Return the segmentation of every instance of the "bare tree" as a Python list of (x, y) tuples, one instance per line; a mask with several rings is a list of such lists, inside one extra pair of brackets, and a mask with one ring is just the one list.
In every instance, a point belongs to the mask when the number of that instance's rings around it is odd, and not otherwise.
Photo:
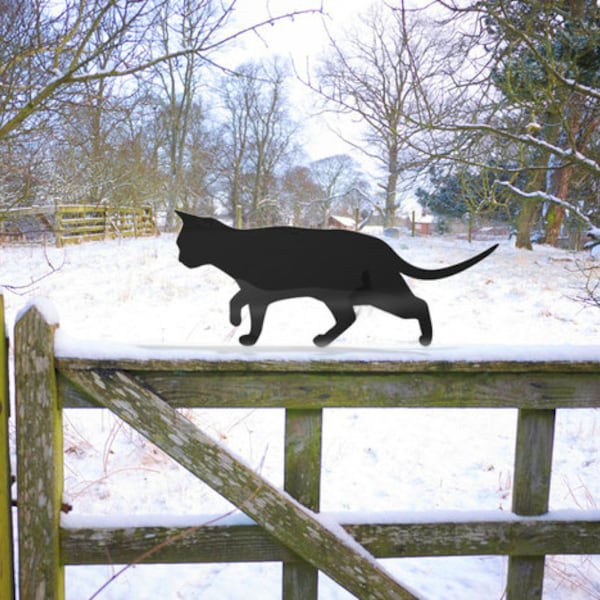
[[(197, 84), (200, 64), (227, 70), (219, 64), (219, 52), (239, 38), (298, 15), (321, 13), (320, 0), (307, 9), (271, 11), (265, 0), (263, 16), (240, 25), (234, 20), (238, 0), (175, 0), (37, 0), (30, 2), (0, 1), (0, 178), (4, 208), (54, 197), (64, 200), (126, 202), (159, 201), (165, 189), (169, 210), (178, 202), (189, 203), (189, 188), (181, 184), (182, 171), (193, 172), (196, 182), (203, 169), (190, 163), (201, 158), (202, 152), (185, 146), (193, 128), (196, 141), (198, 128), (190, 125), (190, 114), (198, 115)], [(136, 104), (142, 98), (155, 98), (159, 95), (135, 87), (148, 81), (159, 70), (162, 76), (163, 94), (169, 107), (169, 137), (160, 140), (168, 145), (169, 178), (164, 186), (158, 181), (157, 168), (163, 155), (144, 127), (156, 128), (157, 120), (148, 117), (147, 108)]]
[(236, 89), (234, 79), (226, 78), (222, 79), (221, 96), (225, 115), (220, 132), (221, 159), (218, 164), (222, 177), (231, 212), (237, 226), (242, 227), (242, 198), (245, 176), (245, 163), (250, 145), (250, 120), (251, 116), (242, 100), (245, 93), (244, 86), (251, 81), (243, 76), (240, 80), (243, 87)]
[[(338, 111), (354, 116), (364, 126), (363, 143), (352, 143), (376, 162), (385, 174), (385, 179), (381, 186), (384, 192), (383, 221), (386, 226), (391, 226), (398, 206), (397, 195), (398, 182), (402, 174), (420, 166), (423, 155), (416, 151), (416, 137), (423, 137), (427, 129), (422, 127), (414, 113), (428, 110), (422, 99), (422, 89), (431, 79), (434, 84), (442, 64), (433, 50), (440, 40), (423, 35), (421, 23), (402, 9), (397, 10), (386, 5), (374, 5), (360, 19), (360, 24), (339, 40), (330, 36), (331, 50), (318, 69), (318, 84), (308, 83)], [(407, 119), (407, 115), (412, 115), (414, 120)]]
[(280, 189), (278, 195), (285, 208), (286, 222), (298, 226), (305, 226), (318, 227), (321, 223), (320, 215), (315, 210), (315, 200), (323, 193), (320, 187), (314, 180), (309, 167), (296, 165), (286, 171), (280, 181)]
[(197, 47), (202, 41), (214, 15), (214, 8), (207, 3), (199, 3), (192, 0), (178, 0), (162, 7), (163, 15), (160, 25), (160, 38), (163, 54), (170, 57), (153, 68), (163, 100), (162, 113), (167, 171), (167, 229), (171, 229), (174, 221), (174, 209), (179, 204), (185, 204), (186, 191), (184, 182), (186, 169), (189, 165), (189, 137), (193, 119), (202, 118), (202, 112), (197, 101), (202, 57), (195, 53), (172, 56), (183, 49)]
[(45, 189), (45, 183), (48, 173), (48, 147), (30, 138), (22, 139), (12, 138), (0, 146), (0, 221), (5, 215), (6, 211), (18, 206), (30, 206), (38, 202), (44, 197)]
[(54, 116), (52, 129), (48, 133), (46, 142), (51, 149), (47, 158), (48, 167), (45, 174), (45, 190), (48, 195), (63, 203), (109, 203), (114, 206), (136, 206), (156, 201), (164, 185), (160, 178), (158, 159), (158, 146), (160, 139), (154, 126), (156, 100), (148, 96), (142, 88), (121, 85), (119, 81), (107, 79), (87, 82), (80, 86), (77, 94), (73, 93), (69, 102), (64, 104)]
[(427, 14), (392, 5), (367, 14), (361, 35), (349, 34), (345, 40), (331, 39), (332, 53), (321, 70), (320, 86), (311, 86), (342, 110), (356, 116), (367, 127), (366, 150), (370, 150), (386, 171), (384, 222), (389, 223), (395, 209), (398, 178), (403, 169), (430, 164), (487, 170), (496, 168), (495, 188), (490, 190), (492, 199), (520, 197), (517, 246), (530, 247), (531, 225), (542, 213), (545, 217), (547, 242), (556, 243), (566, 213), (590, 224), (597, 206), (593, 182), (600, 173), (599, 148), (600, 92), (597, 65), (600, 54), (600, 8), (590, 0), (540, 0), (533, 2), (498, 0), (465, 3), (452, 0), (436, 0), (437, 5), (446, 11), (428, 19), (439, 28), (430, 31), (423, 25)]
[(343, 212), (348, 213), (354, 218), (359, 214), (365, 206), (365, 201), (368, 197), (368, 185), (358, 163), (347, 154), (338, 154), (321, 159), (310, 164), (309, 166), (313, 181), (319, 186), (319, 195), (313, 200), (320, 210), (320, 217), (319, 222), (321, 226), (326, 226), (331, 212), (334, 207)]
[(285, 164), (287, 156), (294, 150), (294, 138), (297, 128), (288, 113), (285, 91), (285, 71), (280, 61), (276, 60), (272, 63), (248, 63), (238, 68), (236, 77), (226, 77), (221, 84), (222, 109), (224, 114), (224, 121), (221, 133), (223, 165), (221, 169), (225, 183), (230, 207), (238, 225), (243, 221), (256, 225), (271, 224), (278, 220), (277, 183), (278, 170)]
[(39, 0), (35, 2), (13, 2), (2, 0), (0, 18), (2, 44), (0, 70), (0, 140), (27, 126), (59, 100), (62, 94), (87, 81), (132, 75), (168, 61), (194, 55), (207, 62), (213, 62), (216, 51), (244, 34), (298, 14), (320, 12), (320, 6), (303, 10), (275, 14), (245, 27), (233, 28), (229, 25), (238, 0), (230, 0), (224, 3), (213, 0), (200, 0), (194, 4), (194, 11), (202, 14), (197, 32), (186, 40), (190, 43), (168, 48), (164, 48), (161, 26), (165, 22), (170, 25), (180, 4), (165, 0), (65, 0), (59, 4), (51, 0)]

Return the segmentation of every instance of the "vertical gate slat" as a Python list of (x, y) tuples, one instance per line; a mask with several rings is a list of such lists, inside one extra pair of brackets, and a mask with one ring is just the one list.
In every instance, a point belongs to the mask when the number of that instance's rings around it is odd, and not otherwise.
[(21, 600), (64, 600), (64, 570), (60, 556), (59, 526), (63, 483), (63, 468), (62, 417), (57, 397), (54, 363), (54, 326), (48, 324), (36, 307), (31, 307), (18, 321), (15, 328), (15, 365), (16, 399), (18, 509), (19, 541), (19, 596)]
[(4, 305), (3, 295), (0, 295), (0, 598), (14, 599), (14, 585), (12, 539), (11, 494), (11, 484), (8, 429), (9, 411), (7, 340), (5, 332)]
[[(285, 430), (285, 462), (284, 487), (287, 492), (309, 509), (318, 512), (320, 503), (320, 482), (322, 435), (322, 410), (287, 410)], [(283, 564), (283, 600), (318, 600), (318, 570), (305, 562)]]
[[(536, 410), (520, 409), (518, 418), (513, 491), (513, 512), (522, 516), (542, 515), (548, 511), (555, 423), (555, 410)], [(507, 588), (507, 600), (542, 600), (544, 569), (545, 556), (510, 556), (509, 561)]]

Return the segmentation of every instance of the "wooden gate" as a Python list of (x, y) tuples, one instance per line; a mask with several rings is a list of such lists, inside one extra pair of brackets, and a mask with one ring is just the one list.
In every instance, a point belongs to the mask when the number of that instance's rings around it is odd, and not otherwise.
[[(20, 560), (19, 564), (20, 598), (64, 598), (63, 565), (105, 564), (109, 555), (114, 562), (178, 563), (193, 562), (283, 561), (283, 598), (309, 600), (317, 598), (317, 574), (320, 569), (360, 599), (418, 598), (419, 594), (393, 579), (376, 559), (413, 556), (510, 555), (506, 597), (510, 600), (541, 599), (546, 554), (592, 554), (600, 552), (600, 520), (597, 512), (582, 511), (577, 519), (547, 516), (556, 408), (600, 407), (599, 362), (331, 362), (81, 359), (75, 356), (54, 356), (54, 324), (47, 322), (35, 306), (21, 317), (15, 329)], [(342, 407), (474, 407), (517, 408), (519, 412), (514, 474), (513, 513), (502, 519), (476, 520), (422, 522), (330, 524), (318, 516), (322, 410)], [(62, 409), (72, 407), (107, 407), (253, 519), (256, 525), (161, 528), (61, 528), (62, 466)], [(280, 407), (286, 409), (285, 446), (285, 491), (278, 490), (176, 411), (185, 407)]]
[(154, 212), (151, 206), (145, 205), (134, 207), (113, 207), (102, 205), (74, 204), (70, 205), (44, 206), (11, 209), (0, 216), (0, 241), (4, 239), (17, 242), (46, 242), (53, 237), (57, 246), (61, 247), (69, 244), (109, 239), (158, 235), (159, 231), (155, 221)]
[(55, 211), (55, 226), (56, 244), (60, 247), (68, 244), (86, 241), (103, 240), (109, 238), (136, 237), (156, 235), (158, 231), (154, 219), (152, 207), (146, 206), (123, 208), (114, 208), (102, 205), (59, 205)]

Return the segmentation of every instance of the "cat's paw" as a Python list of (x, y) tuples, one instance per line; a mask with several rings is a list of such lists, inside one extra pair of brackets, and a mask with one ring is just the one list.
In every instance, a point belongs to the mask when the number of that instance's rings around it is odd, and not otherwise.
[(327, 336), (328, 335), (323, 334), (322, 335), (318, 335), (313, 339), (313, 343), (317, 346), (320, 347), (324, 347), (331, 343), (332, 339)]
[(258, 338), (257, 337), (250, 334), (245, 334), (247, 335), (243, 335), (239, 338), (239, 342), (243, 345), (246, 346), (250, 346), (255, 344)]
[(421, 335), (419, 339), (420, 344), (424, 346), (428, 346), (431, 344), (432, 338), (433, 337), (429, 336)]
[(235, 313), (231, 312), (230, 315), (230, 321), (232, 325), (238, 327), (241, 323), (241, 313)]

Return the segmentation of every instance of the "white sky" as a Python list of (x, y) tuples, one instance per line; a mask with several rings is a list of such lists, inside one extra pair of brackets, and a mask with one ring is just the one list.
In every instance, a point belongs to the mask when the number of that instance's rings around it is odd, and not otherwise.
[[(254, 37), (256, 44), (251, 44), (253, 50), (258, 53), (283, 55), (290, 54), (299, 57), (308, 54), (315, 54), (328, 42), (322, 23), (326, 22), (328, 27), (339, 29), (352, 22), (358, 13), (365, 10), (372, 4), (382, 0), (322, 0), (322, 4), (325, 15), (311, 14), (298, 16), (293, 21), (289, 20), (278, 22), (275, 26), (262, 29), (261, 34), (264, 41), (259, 40), (257, 36)], [(255, 22), (271, 15), (275, 15), (297, 10), (317, 8), (321, 7), (321, 0), (242, 0), (238, 0), (236, 11), (240, 22)]]

